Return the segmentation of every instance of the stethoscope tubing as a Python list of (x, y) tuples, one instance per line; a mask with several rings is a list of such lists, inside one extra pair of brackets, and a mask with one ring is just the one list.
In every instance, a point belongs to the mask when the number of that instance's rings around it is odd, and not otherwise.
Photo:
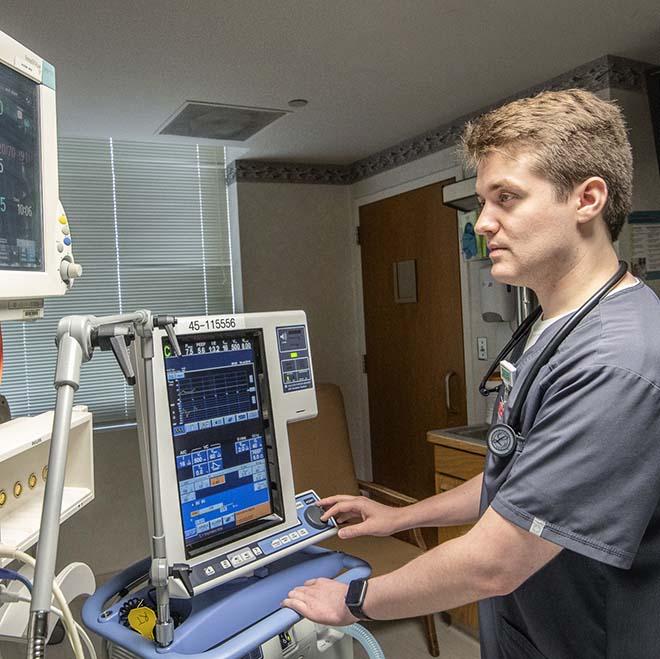
[(487, 386), (487, 382), (490, 377), (497, 369), (501, 361), (514, 350), (517, 345), (525, 338), (534, 323), (542, 313), (542, 308), (538, 305), (521, 323), (514, 332), (511, 338), (497, 356), (482, 379), (479, 388), (480, 394), (486, 397), (491, 393), (497, 392), (499, 388), (489, 389)]
[[(512, 407), (506, 424), (499, 424), (508, 426), (515, 435), (519, 435), (518, 425), (526, 397), (533, 383), (541, 369), (546, 365), (562, 343), (576, 327), (624, 277), (628, 269), (627, 263), (619, 260), (619, 266), (615, 274), (582, 305), (564, 324), (543, 350), (521, 384)], [(532, 326), (542, 313), (542, 309), (539, 305), (529, 315), (516, 330), (507, 344), (499, 354), (484, 377), (479, 387), (479, 392), (486, 396), (494, 390), (489, 390), (486, 386), (487, 379), (495, 371), (499, 364), (527, 335)]]

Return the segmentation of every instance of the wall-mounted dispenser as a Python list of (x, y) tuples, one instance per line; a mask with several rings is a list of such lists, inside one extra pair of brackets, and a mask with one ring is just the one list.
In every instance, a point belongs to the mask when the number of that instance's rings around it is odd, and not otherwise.
[(481, 311), (483, 320), (487, 322), (508, 322), (513, 321), (516, 317), (516, 292), (513, 286), (497, 282), (492, 276), (490, 272), (490, 265), (479, 270)]
[(443, 204), (461, 211), (467, 212), (479, 209), (479, 203), (477, 199), (475, 187), (476, 183), (476, 177), (466, 179), (450, 184), (443, 187)]

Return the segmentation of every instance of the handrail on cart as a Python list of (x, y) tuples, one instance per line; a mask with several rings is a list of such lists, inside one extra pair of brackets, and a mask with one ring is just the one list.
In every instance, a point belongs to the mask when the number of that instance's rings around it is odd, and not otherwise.
[[(300, 615), (291, 609), (282, 608), (268, 615), (261, 620), (216, 646), (197, 654), (177, 652), (172, 646), (162, 648), (133, 631), (117, 623), (112, 625), (107, 624), (107, 618), (114, 614), (106, 612), (106, 603), (115, 596), (148, 576), (152, 559), (146, 558), (134, 564), (102, 585), (84, 604), (82, 613), (84, 622), (89, 628), (118, 645), (127, 649), (143, 659), (152, 659), (162, 656), (173, 659), (190, 659), (196, 657), (207, 659), (242, 659), (248, 652), (281, 633), (289, 629), (301, 619)], [(368, 577), (371, 572), (370, 566), (365, 562), (355, 557), (337, 552), (332, 552), (319, 547), (311, 546), (304, 549), (299, 553), (321, 557), (325, 555), (336, 555), (341, 557), (341, 564), (346, 571), (335, 577), (338, 582), (347, 583), (354, 579)]]

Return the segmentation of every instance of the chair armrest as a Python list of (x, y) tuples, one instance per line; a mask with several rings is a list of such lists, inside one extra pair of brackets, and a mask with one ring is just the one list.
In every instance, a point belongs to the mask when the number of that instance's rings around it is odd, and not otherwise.
[(411, 497), (387, 487), (373, 482), (361, 480), (358, 479), (358, 485), (359, 489), (364, 491), (373, 496), (386, 501), (391, 504), (401, 506), (413, 504), (417, 502), (417, 499)]
[[(358, 485), (359, 489), (367, 493), (371, 498), (383, 500), (385, 502), (399, 507), (416, 503), (417, 499), (404, 494), (382, 485), (372, 482), (358, 479)], [(427, 546), (419, 528), (412, 528), (408, 530), (412, 538), (414, 544), (424, 551), (427, 551)]]

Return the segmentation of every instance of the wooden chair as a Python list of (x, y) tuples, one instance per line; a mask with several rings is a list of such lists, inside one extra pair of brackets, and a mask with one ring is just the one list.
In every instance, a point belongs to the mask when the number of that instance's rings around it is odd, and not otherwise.
[[(400, 506), (415, 503), (414, 499), (378, 484), (357, 479), (351, 449), (342, 394), (337, 385), (321, 383), (316, 385), (318, 416), (314, 419), (291, 424), (288, 428), (295, 487), (297, 493), (312, 488), (322, 497), (340, 493), (358, 495), (363, 493), (386, 504)], [(361, 537), (343, 541), (336, 537), (322, 544), (327, 548), (351, 554), (363, 559), (371, 565), (373, 577), (395, 570), (427, 550), (419, 528), (410, 532), (413, 544), (394, 537)], [(422, 616), (430, 654), (435, 657), (439, 656), (439, 648), (433, 615)]]

